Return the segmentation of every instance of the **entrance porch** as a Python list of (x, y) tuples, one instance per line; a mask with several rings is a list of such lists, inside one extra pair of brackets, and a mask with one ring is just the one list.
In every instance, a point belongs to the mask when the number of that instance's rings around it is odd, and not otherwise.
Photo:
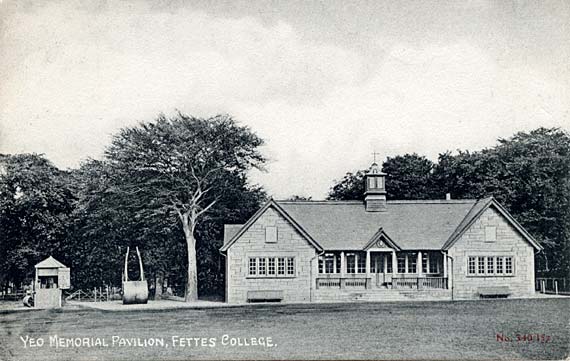
[(399, 251), (383, 248), (377, 249), (373, 248), (366, 251), (347, 251), (327, 252), (319, 257), (318, 274), (316, 280), (316, 289), (345, 289), (362, 290), (385, 289), (415, 290), (448, 289), (447, 258), (441, 251)]

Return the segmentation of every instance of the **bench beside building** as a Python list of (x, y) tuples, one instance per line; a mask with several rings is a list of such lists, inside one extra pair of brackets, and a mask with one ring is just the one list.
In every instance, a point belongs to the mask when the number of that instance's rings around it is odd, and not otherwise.
[(278, 201), (271, 199), (243, 225), (226, 225), (224, 231), (224, 244), (220, 251), (226, 256), (226, 302), (233, 303), (265, 301), (304, 302), (371, 301), (417, 299), (470, 299), (484, 297), (527, 297), (534, 294), (535, 252), (543, 249), (493, 197), (478, 200), (386, 201), (385, 174), (381, 172), (377, 164), (373, 164), (365, 177), (366, 186), (365, 201)]

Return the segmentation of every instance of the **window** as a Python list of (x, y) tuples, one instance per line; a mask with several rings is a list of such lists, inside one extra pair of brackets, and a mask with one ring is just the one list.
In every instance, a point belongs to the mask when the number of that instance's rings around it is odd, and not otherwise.
[(468, 274), (473, 275), (475, 275), (476, 265), (476, 257), (468, 257)]
[(364, 254), (358, 254), (357, 256), (356, 254), (357, 260), (357, 272), (355, 273), (366, 273), (366, 255)]
[(271, 277), (290, 277), (295, 275), (295, 261), (294, 257), (254, 257), (249, 259), (249, 276), (264, 277), (270, 276)]
[(398, 273), (406, 273), (406, 255), (404, 254), (398, 254), (397, 257), (397, 269)]
[(323, 274), (327, 274), (340, 273), (340, 258), (338, 254), (332, 253), (327, 253), (323, 256), (319, 256), (319, 273)]
[(424, 273), (428, 273), (429, 269), (429, 253), (425, 252), (423, 253), (422, 254), (422, 272)]
[(513, 274), (513, 258), (511, 257), (505, 257), (505, 274)]
[(295, 267), (294, 258), (292, 257), (288, 257), (287, 260), (287, 275), (294, 275), (295, 273)]
[(346, 272), (349, 273), (356, 273), (356, 255), (353, 253), (351, 253), (346, 255)]
[(440, 272), (439, 268), (440, 260), (442, 260), (442, 259), (438, 254), (430, 253), (429, 254), (429, 273), (435, 274)]
[(514, 258), (511, 256), (470, 256), (468, 258), (468, 262), (467, 275), (493, 276), (513, 275), (514, 265)]
[(384, 187), (383, 184), (383, 178), (378, 176), (369, 176), (368, 179), (368, 189), (381, 189)]
[(497, 257), (496, 260), (496, 273), (499, 274), (503, 274), (503, 261), (504, 257)]
[(487, 274), (494, 274), (494, 257), (487, 257)]
[(249, 275), (256, 275), (257, 271), (257, 258), (250, 258), (249, 261)]
[(416, 273), (417, 255), (417, 253), (413, 252), (414, 253), (410, 253), (407, 255), (408, 259), (408, 273)]
[(266, 275), (266, 259), (264, 258), (259, 258), (259, 264), (258, 262), (259, 270), (259, 275)]
[(494, 226), (486, 226), (485, 229), (485, 241), (488, 242), (496, 242), (496, 227)]
[(392, 265), (392, 259), (391, 255), (387, 255), (385, 259), (386, 259), (387, 271), (387, 273), (391, 273), (393, 272)]
[(285, 273), (285, 258), (278, 258), (277, 270), (277, 274), (280, 275), (284, 275)]
[(369, 189), (373, 189), (376, 188), (375, 185), (375, 177), (369, 177), (368, 180), (368, 187)]
[(40, 284), (40, 288), (43, 289), (48, 288), (46, 289), (58, 288), (57, 277), (58, 276), (40, 276), (39, 279)]
[(277, 227), (273, 226), (269, 226), (265, 228), (265, 242), (268, 243), (276, 243), (277, 241)]
[(480, 274), (485, 274), (485, 258), (483, 257), (478, 257), (478, 268), (477, 273)]

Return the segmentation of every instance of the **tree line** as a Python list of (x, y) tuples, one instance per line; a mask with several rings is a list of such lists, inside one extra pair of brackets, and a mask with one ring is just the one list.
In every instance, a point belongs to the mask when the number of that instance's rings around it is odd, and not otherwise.
[[(223, 242), (223, 224), (244, 224), (268, 197), (263, 187), (250, 184), (246, 175), (251, 168), (263, 169), (266, 161), (260, 151), (263, 141), (248, 127), (240, 126), (231, 116), (217, 116), (203, 119), (179, 113), (169, 118), (162, 115), (151, 121), (124, 128), (113, 136), (101, 160), (87, 159), (76, 169), (60, 170), (41, 154), (0, 154), (0, 291), (11, 285), (19, 286), (33, 279), (34, 264), (51, 255), (72, 268), (72, 286), (77, 289), (120, 284), (126, 246), (138, 246), (142, 251), (146, 277), (154, 284), (158, 295), (166, 283), (190, 302), (199, 295), (224, 294), (224, 260), (218, 251)], [(546, 249), (537, 259), (538, 269), (546, 275), (568, 277), (570, 266), (570, 136), (563, 130), (541, 128), (527, 133), (518, 133), (508, 139), (500, 139), (495, 147), (475, 152), (462, 151), (441, 153), (436, 163), (415, 153), (388, 158), (382, 168), (390, 177), (386, 185), (389, 199), (440, 199), (450, 192), (454, 198), (480, 198), (493, 194), (526, 227)], [(364, 170), (348, 173), (331, 187), (328, 198), (338, 200), (363, 199)], [(137, 273), (136, 263), (131, 262), (133, 275)], [(299, 201), (306, 197), (292, 196)]]
[[(561, 129), (553, 128), (541, 128), (528, 132), (520, 132), (507, 139), (499, 139), (497, 144), (493, 147), (474, 152), (462, 151), (441, 153), (435, 162), (415, 153), (390, 157), (382, 165), (382, 170), (389, 175), (386, 184), (387, 198), (401, 200), (424, 199), (445, 199), (447, 192), (455, 199), (477, 199), (493, 196), (530, 232), (545, 249), (537, 258), (537, 269), (540, 275), (556, 277), (570, 277), (570, 135)], [(349, 172), (332, 187), (328, 195), (330, 200), (361, 200), (364, 196), (364, 169), (354, 172)]]

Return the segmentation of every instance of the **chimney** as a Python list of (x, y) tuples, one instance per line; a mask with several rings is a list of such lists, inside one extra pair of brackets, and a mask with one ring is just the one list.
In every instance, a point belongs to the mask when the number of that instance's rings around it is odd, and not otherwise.
[(386, 174), (382, 172), (378, 164), (374, 162), (365, 176), (365, 208), (367, 212), (378, 212), (387, 210), (386, 201), (385, 178)]
[(451, 200), (452, 198), (451, 197), (451, 193), (446, 193), (446, 200)]

